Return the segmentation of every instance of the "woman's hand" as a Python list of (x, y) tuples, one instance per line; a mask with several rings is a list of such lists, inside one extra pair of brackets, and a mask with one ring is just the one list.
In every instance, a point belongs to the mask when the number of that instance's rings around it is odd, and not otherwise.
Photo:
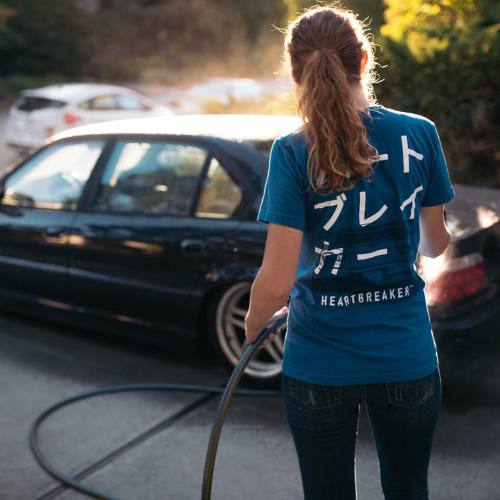
[[(248, 344), (254, 342), (262, 330), (274, 324), (278, 320), (288, 314), (288, 306), (284, 306), (275, 313), (262, 325), (253, 325), (251, 319), (248, 315), (245, 318), (245, 337)], [(268, 335), (268, 336), (261, 346), (261, 348), (265, 347), (272, 340), (276, 334), (277, 330)]]

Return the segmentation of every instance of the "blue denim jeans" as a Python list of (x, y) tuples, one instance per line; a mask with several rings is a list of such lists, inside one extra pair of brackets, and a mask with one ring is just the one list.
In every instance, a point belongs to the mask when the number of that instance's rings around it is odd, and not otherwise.
[(441, 377), (439, 366), (434, 372), (419, 379), (398, 382), (357, 385), (326, 385), (314, 384), (282, 374), (282, 394), (285, 413), (297, 452), (305, 500), (356, 500), (355, 465), (355, 450), (360, 402), (364, 402), (378, 457), (382, 489), (386, 500), (428, 500), (428, 470), (434, 433), (441, 406)]

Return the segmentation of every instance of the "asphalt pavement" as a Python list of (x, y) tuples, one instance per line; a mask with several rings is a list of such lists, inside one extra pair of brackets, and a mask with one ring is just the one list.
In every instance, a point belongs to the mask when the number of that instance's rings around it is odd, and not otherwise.
[[(174, 382), (219, 385), (226, 383), (227, 375), (223, 369), (189, 352), (182, 353), (139, 346), (86, 331), (0, 313), (0, 383), (2, 398), (0, 417), (0, 499), (5, 500), (68, 500), (88, 498), (82, 494), (61, 486), (39, 466), (31, 454), (28, 437), (30, 427), (38, 413), (60, 399), (91, 389), (125, 383)], [(219, 396), (176, 392), (140, 392), (105, 396), (80, 402), (55, 414), (41, 428), (41, 444), (49, 459), (69, 475), (120, 500), (153, 499), (191, 500), (199, 497), (207, 443)], [(280, 398), (239, 397), (235, 400), (224, 427), (216, 465), (213, 493), (214, 500), (256, 499), (295, 500), (302, 498), (299, 469), (291, 437), (285, 421)], [(500, 486), (500, 406), (486, 401), (463, 413), (454, 413), (443, 407), (436, 434), (429, 476), (430, 497), (434, 500), (490, 500), (498, 497)], [(362, 406), (359, 424), (356, 461), (358, 500), (382, 500), (377, 458), (365, 411)]]

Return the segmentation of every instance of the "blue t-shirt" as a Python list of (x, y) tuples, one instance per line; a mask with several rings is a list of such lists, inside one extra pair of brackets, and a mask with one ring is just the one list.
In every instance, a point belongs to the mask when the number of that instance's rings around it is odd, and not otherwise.
[(275, 139), (271, 149), (268, 172), (257, 221), (284, 225), (302, 230), (304, 234), (295, 282), (290, 294), (289, 311), (283, 358), (283, 372), (292, 377), (319, 384), (358, 384), (410, 380), (430, 374), (438, 365), (438, 357), (423, 288), (425, 284), (415, 267), (419, 240), (419, 207), (445, 204), (455, 196), (435, 123), (420, 115), (398, 111), (381, 105), (373, 105), (362, 116), (370, 143), (378, 150), (379, 158), (374, 165), (375, 173), (371, 180), (358, 181), (352, 190), (342, 193), (336, 191), (328, 195), (315, 193), (309, 185), (307, 173), (307, 145), (301, 129)]

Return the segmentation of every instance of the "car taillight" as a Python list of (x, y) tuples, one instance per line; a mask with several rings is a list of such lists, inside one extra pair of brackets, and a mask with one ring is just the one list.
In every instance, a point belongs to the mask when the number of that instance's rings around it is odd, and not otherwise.
[(66, 112), (63, 116), (64, 121), (67, 125), (71, 125), (76, 123), (81, 120), (81, 117), (75, 114), (70, 112)]
[[(488, 287), (488, 283), (485, 270), (484, 259), (480, 253), (475, 252), (470, 254), (456, 258), (438, 261), (438, 265), (424, 262), (423, 265), (424, 276), (426, 284), (425, 288), (426, 300), (429, 305), (433, 305), (437, 304), (446, 305), (458, 301), (475, 294)], [(427, 259), (430, 261), (436, 259)]]

